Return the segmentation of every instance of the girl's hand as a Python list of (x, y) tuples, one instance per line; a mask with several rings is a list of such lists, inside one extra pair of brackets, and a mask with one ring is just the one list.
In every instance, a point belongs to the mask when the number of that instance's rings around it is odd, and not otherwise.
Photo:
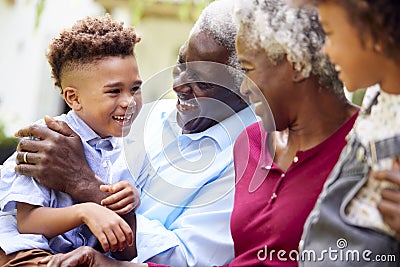
[(133, 245), (133, 234), (132, 230), (129, 226), (119, 215), (107, 208), (95, 203), (84, 203), (76, 205), (78, 209), (78, 213), (83, 223), (87, 225), (95, 236), (96, 236), (105, 252), (110, 252), (121, 251), (127, 247)]
[(108, 185), (101, 185), (100, 190), (104, 192), (109, 192), (111, 195), (101, 201), (102, 205), (112, 210), (120, 215), (124, 215), (133, 210), (136, 210), (140, 203), (140, 194), (137, 188), (128, 182), (126, 181), (121, 181), (116, 183)]
[[(381, 213), (384, 222), (388, 224), (396, 233), (396, 237), (400, 240), (400, 190), (396, 189), (384, 189), (381, 194), (382, 198), (380, 203), (378, 203), (378, 208)], [(396, 161), (393, 166), (393, 170), (388, 170), (376, 172), (373, 174), (376, 179), (388, 181), (392, 182), (400, 188), (400, 164)]]

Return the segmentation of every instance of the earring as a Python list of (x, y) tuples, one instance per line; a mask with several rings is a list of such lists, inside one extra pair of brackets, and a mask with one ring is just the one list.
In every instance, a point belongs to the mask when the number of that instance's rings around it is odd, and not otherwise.
[(373, 47), (374, 52), (381, 53), (382, 52), (382, 48), (380, 44), (376, 43), (375, 43)]

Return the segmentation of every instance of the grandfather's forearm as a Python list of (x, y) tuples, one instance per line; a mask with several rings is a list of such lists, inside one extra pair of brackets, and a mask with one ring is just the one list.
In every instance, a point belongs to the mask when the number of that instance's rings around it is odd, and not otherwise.
[(100, 191), (100, 184), (104, 184), (99, 177), (97, 177), (91, 169), (88, 170), (82, 170), (78, 177), (74, 179), (69, 180), (75, 183), (71, 184), (68, 184), (65, 189), (66, 193), (72, 196), (76, 200), (80, 202), (92, 202), (100, 204), (101, 200), (111, 195), (107, 192)]
[(23, 138), (20, 142), (18, 147), (16, 171), (21, 174), (34, 177), (37, 182), (51, 189), (68, 193), (70, 195), (79, 202), (94, 202), (100, 204), (100, 201), (109, 194), (100, 191), (101, 179), (96, 176), (89, 166), (87, 162), (81, 138), (64, 122), (47, 117), (45, 120), (48, 127), (37, 125), (32, 125), (18, 131), (17, 136), (22, 137), (29, 137), (33, 136), (37, 139)]
[(133, 243), (132, 247), (126, 248), (124, 251), (112, 253), (115, 258), (122, 260), (130, 260), (136, 257), (137, 257), (136, 238), (136, 215), (134, 211), (132, 211), (127, 214), (121, 216), (128, 224), (131, 228), (133, 233)]

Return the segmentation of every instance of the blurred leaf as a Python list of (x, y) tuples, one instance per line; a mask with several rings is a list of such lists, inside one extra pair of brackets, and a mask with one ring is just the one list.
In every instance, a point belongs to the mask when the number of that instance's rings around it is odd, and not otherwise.
[(14, 144), (18, 142), (18, 139), (12, 136), (7, 136), (5, 133), (5, 127), (4, 123), (0, 121), (0, 146), (11, 144)]
[(0, 124), (0, 165), (4, 163), (4, 161), (14, 153), (19, 142), (19, 139), (14, 137), (8, 136), (7, 137), (4, 131), (4, 125), (1, 121)]
[(193, 16), (194, 15), (193, 19), (196, 20), (197, 20), (200, 15), (202, 11), (209, 3), (213, 1), (214, 0), (204, 0), (202, 1), (197, 3), (196, 7), (194, 11), (194, 12)]
[(187, 1), (183, 3), (182, 3), (179, 8), (178, 11), (178, 16), (180, 20), (188, 20), (190, 19), (191, 11), (193, 4), (193, 2), (191, 1)]
[(40, 19), (42, 14), (45, 7), (46, 0), (38, 0), (37, 4), (36, 5), (36, 10), (35, 25), (35, 29), (37, 29), (40, 23)]
[[(187, 0), (180, 3), (179, 9), (177, 11), (179, 20), (188, 20), (195, 21), (199, 16), (201, 12), (207, 4), (215, 0)], [(143, 16), (146, 4), (152, 3), (159, 2), (158, 0), (127, 0), (131, 16), (131, 25), (137, 25), (141, 20)], [(42, 15), (46, 5), (46, 0), (36, 0), (36, 9), (35, 24), (34, 28), (36, 29), (39, 27)], [(170, 4), (175, 4), (177, 0), (165, 0), (159, 3)], [(28, 2), (32, 0), (24, 0)]]
[(131, 15), (131, 25), (135, 25), (139, 23), (142, 18), (144, 11), (144, 1), (140, 0), (128, 0), (128, 3)]

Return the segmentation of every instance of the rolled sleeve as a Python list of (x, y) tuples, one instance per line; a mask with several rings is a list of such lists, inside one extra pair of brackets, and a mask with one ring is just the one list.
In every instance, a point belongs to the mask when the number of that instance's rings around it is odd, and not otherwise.
[(22, 202), (38, 206), (49, 206), (50, 196), (50, 190), (42, 186), (36, 182), (33, 178), (26, 176), (17, 174), (14, 170), (16, 163), (16, 153), (5, 162), (1, 171), (0, 188), (0, 209), (5, 212), (14, 210), (16, 207), (16, 202)]
[(6, 254), (10, 254), (23, 249), (32, 249), (37, 248), (45, 250), (50, 251), (47, 239), (43, 235), (29, 234), (19, 234), (17, 229), (16, 210), (8, 212), (0, 212), (0, 246)]
[[(200, 207), (186, 208), (182, 209), (178, 217), (169, 225), (163, 225), (159, 220), (150, 220), (142, 215), (137, 214), (137, 236), (138, 262), (144, 262), (148, 261), (175, 266), (205, 266), (222, 265), (230, 261), (234, 257), (233, 244), (231, 236), (229, 224), (233, 203), (233, 192), (230, 192), (219, 200)], [(196, 200), (201, 203), (203, 197), (208, 198), (210, 194), (214, 193), (220, 185), (212, 183), (203, 187)], [(232, 179), (232, 177), (224, 177), (225, 179), (218, 180), (218, 183)]]
[(142, 215), (138, 214), (136, 215), (137, 223), (137, 236), (138, 262), (144, 262), (152, 257), (177, 246), (179, 246), (179, 241), (177, 237), (173, 232), (167, 229), (157, 220), (150, 220)]

